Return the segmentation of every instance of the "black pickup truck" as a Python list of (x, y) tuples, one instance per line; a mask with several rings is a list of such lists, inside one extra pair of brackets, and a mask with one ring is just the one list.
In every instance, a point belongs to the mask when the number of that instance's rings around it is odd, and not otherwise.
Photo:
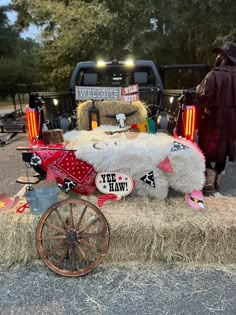
[[(100, 94), (100, 99), (106, 99), (106, 95), (102, 91), (107, 87), (112, 88), (114, 100), (117, 98), (117, 89), (134, 85), (138, 85), (140, 100), (144, 101), (148, 106), (148, 115), (154, 119), (156, 124), (156, 129), (167, 129), (171, 134), (176, 126), (179, 132), (182, 136), (186, 136), (186, 129), (184, 125), (187, 119), (188, 123), (195, 120), (196, 110), (192, 113), (186, 116), (185, 109), (192, 108), (191, 106), (197, 104), (195, 98), (194, 87), (199, 83), (209, 70), (208, 66), (203, 64), (195, 65), (181, 65), (163, 66), (157, 67), (152, 60), (128, 60), (123, 62), (115, 60), (109, 62), (99, 61), (89, 61), (79, 62), (76, 66), (72, 74), (69, 85), (69, 90), (65, 92), (35, 93), (31, 93), (30, 98), (29, 107), (33, 109), (43, 106), (43, 117), (41, 117), (41, 122), (46, 122), (49, 129), (61, 128), (65, 131), (75, 128), (76, 124), (76, 109), (80, 101), (86, 99), (93, 99), (96, 91), (96, 95)], [(88, 88), (83, 91), (82, 99), (78, 91), (83, 87)], [(195, 131), (189, 127), (191, 132)]]

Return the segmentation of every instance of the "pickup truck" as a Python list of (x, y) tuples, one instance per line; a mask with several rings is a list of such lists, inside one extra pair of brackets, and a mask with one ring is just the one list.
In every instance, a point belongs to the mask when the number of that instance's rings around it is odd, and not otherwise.
[[(156, 129), (165, 129), (172, 134), (175, 128), (180, 135), (193, 140), (193, 135), (196, 128), (196, 107), (197, 103), (194, 97), (194, 88), (203, 78), (209, 70), (208, 66), (203, 64), (199, 65), (181, 65), (163, 66), (157, 67), (152, 60), (120, 61), (115, 60), (107, 62), (99, 61), (87, 61), (79, 62), (75, 67), (69, 83), (69, 90), (65, 92), (49, 92), (31, 93), (29, 105), (30, 109), (34, 109), (41, 108), (41, 112), (40, 123), (46, 122), (48, 129), (60, 128), (65, 131), (70, 130), (76, 127), (76, 108), (82, 100), (89, 99), (107, 99), (106, 88), (110, 89), (108, 98), (117, 99), (117, 89), (129, 86), (138, 86), (138, 93), (139, 99), (147, 104), (148, 108), (148, 116), (153, 118), (156, 125)], [(186, 127), (186, 123), (192, 125)]]

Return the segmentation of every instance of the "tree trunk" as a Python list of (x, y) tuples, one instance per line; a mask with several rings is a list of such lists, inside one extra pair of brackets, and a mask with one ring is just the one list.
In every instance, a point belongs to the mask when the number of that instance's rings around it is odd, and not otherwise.
[(12, 99), (14, 107), (14, 111), (16, 111), (16, 104), (15, 95), (16, 94), (12, 93), (10, 95)]

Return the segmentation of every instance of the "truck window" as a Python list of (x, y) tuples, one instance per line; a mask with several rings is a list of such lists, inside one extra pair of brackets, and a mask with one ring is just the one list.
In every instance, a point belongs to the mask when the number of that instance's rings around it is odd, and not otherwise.
[(154, 86), (155, 82), (154, 75), (152, 69), (148, 67), (137, 67), (129, 69), (122, 66), (108, 66), (102, 69), (96, 68), (88, 68), (80, 69), (77, 79), (76, 85), (81, 86), (120, 86), (122, 87), (134, 84), (138, 84), (142, 86)]
[(134, 83), (141, 84), (143, 85), (144, 83), (145, 85), (148, 84), (148, 73), (146, 72), (134, 72)]
[(83, 85), (86, 86), (96, 86), (97, 84), (97, 73), (84, 73), (83, 80)]

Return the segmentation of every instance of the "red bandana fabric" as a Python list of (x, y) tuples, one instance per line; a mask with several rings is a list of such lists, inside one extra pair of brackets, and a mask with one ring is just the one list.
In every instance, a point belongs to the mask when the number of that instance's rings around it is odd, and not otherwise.
[(54, 178), (61, 184), (63, 185), (65, 179), (73, 181), (77, 184), (72, 190), (80, 194), (87, 195), (92, 194), (96, 188), (95, 183), (96, 172), (93, 167), (93, 166), (84, 161), (77, 159), (73, 151), (59, 151), (47, 150), (37, 151), (36, 149), (35, 153), (39, 156), (42, 161), (41, 167), (48, 172), (51, 176), (47, 176), (47, 180)]

